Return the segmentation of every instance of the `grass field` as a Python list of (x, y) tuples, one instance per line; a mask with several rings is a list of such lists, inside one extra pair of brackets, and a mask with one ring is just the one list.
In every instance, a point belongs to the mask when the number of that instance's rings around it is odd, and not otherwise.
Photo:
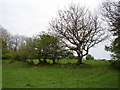
[[(88, 61), (84, 60), (83, 62), (87, 64), (88, 65), (87, 67), (71, 68), (63, 68), (56, 64), (57, 65), (53, 65), (35, 66), (30, 66), (22, 62), (17, 62), (9, 64), (9, 60), (5, 60), (3, 61), (2, 74), (3, 78), (2, 83), (3, 88), (117, 88), (118, 86), (118, 71), (113, 69), (108, 68), (110, 63), (107, 61), (99, 61), (95, 60), (95, 61), (92, 60)], [(62, 60), (61, 63), (65, 63), (69, 62), (71, 61), (64, 60)], [(75, 62), (75, 60), (73, 60), (70, 62)]]

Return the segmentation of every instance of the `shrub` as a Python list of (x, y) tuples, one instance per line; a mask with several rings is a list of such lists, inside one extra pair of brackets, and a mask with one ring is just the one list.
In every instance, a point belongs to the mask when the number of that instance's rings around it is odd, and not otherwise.
[(13, 58), (13, 60), (17, 60), (20, 61), (20, 56), (16, 53), (14, 53)]
[(11, 53), (7, 53), (2, 55), (2, 59), (11, 59), (12, 58), (12, 54)]
[(115, 69), (120, 69), (120, 60), (110, 60), (110, 64), (111, 62), (110, 67), (111, 67)]
[(101, 59), (101, 61), (106, 61), (106, 59)]
[(92, 55), (88, 54), (86, 57), (86, 60), (94, 60), (94, 57)]
[(28, 59), (28, 55), (27, 51), (17, 50), (19, 51), (14, 52), (13, 54), (13, 58), (12, 59), (16, 61), (21, 61), (26, 62), (27, 57)]

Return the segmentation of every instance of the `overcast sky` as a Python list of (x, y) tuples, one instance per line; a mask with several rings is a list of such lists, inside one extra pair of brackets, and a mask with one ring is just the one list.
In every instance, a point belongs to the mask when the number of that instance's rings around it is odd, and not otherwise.
[[(101, 1), (105, 1), (103, 0), (0, 0), (0, 25), (1, 25), (11, 33), (12, 33), (12, 35), (18, 34), (27, 36), (31, 36), (31, 37), (36, 34), (37, 34), (42, 31), (46, 31), (48, 29), (49, 25), (49, 21), (54, 17), (56, 17), (58, 9), (63, 9), (63, 8), (72, 2), (74, 3), (78, 3), (83, 6), (85, 6), (93, 11), (97, 8)], [(97, 59), (110, 59), (110, 56), (108, 51), (107, 53), (104, 49), (104, 43), (102, 43), (98, 45), (90, 50), (90, 54), (91, 54)]]

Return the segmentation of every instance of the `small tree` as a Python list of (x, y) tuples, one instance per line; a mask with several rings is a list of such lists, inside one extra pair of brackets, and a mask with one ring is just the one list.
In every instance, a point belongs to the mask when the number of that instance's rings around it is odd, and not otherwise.
[[(37, 51), (35, 50), (36, 46), (36, 44), (33, 38), (26, 38), (26, 42), (25, 47), (26, 45), (26, 49), (28, 52), (28, 58), (31, 59), (37, 59), (35, 58), (39, 59), (39, 57), (37, 55)], [(24, 45), (23, 44), (23, 46), (24, 46)]]
[(62, 57), (62, 53), (63, 54), (65, 50), (63, 46), (61, 45), (63, 45), (62, 42), (60, 42), (59, 38), (54, 36), (50, 36), (50, 38), (49, 38), (51, 41), (51, 45), (49, 46), (50, 50), (50, 57), (52, 58), (53, 62), (53, 64), (57, 63), (54, 61), (59, 58), (61, 55)]
[[(25, 61), (26, 63), (27, 59), (31, 59), (36, 58), (36, 55), (35, 46), (32, 38), (26, 37), (21, 36), (21, 40), (20, 38), (18, 43), (17, 41), (18, 45), (17, 43), (17, 48), (18, 49), (14, 49), (13, 54), (13, 61), (16, 60), (17, 62), (17, 60), (21, 61)], [(16, 48), (16, 46), (14, 47)], [(24, 38), (24, 39), (23, 40), (23, 38)]]
[[(13, 53), (13, 61), (19, 61), (26, 62), (28, 58), (29, 53), (27, 49), (26, 50), (26, 46), (23, 46), (23, 47), (19, 49)], [(12, 62), (12, 61), (11, 60), (11, 62)]]
[(50, 30), (51, 28), (52, 32), (55, 32), (57, 36), (59, 36), (66, 47), (67, 47), (71, 50), (74, 50), (77, 54), (78, 56), (78, 60), (77, 65), (82, 64), (82, 58), (88, 54), (90, 48), (103, 41), (106, 39), (107, 35), (105, 35), (104, 29), (103, 29), (99, 19), (97, 16), (92, 16), (89, 11), (82, 7), (79, 7), (79, 5), (71, 4), (69, 7), (64, 10), (59, 10), (58, 13), (58, 17), (54, 19), (50, 22)]

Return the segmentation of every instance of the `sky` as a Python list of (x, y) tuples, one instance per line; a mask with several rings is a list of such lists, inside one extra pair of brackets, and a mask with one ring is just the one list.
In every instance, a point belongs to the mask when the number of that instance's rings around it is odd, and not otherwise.
[[(77, 4), (78, 2), (81, 6), (85, 6), (91, 10), (93, 11), (91, 12), (97, 11), (97, 8), (100, 3), (101, 2), (105, 0), (0, 0), (0, 25), (9, 31), (12, 35), (16, 35), (16, 34), (28, 36), (32, 37), (32, 36), (37, 34), (42, 31), (47, 31), (49, 27), (49, 23), (52, 19), (52, 18), (56, 17), (58, 9), (59, 10), (64, 9), (64, 7), (66, 7), (72, 2)], [(90, 54), (94, 56), (97, 59), (110, 59), (110, 53), (105, 51), (104, 48), (104, 46), (108, 43), (102, 43), (90, 49)]]

